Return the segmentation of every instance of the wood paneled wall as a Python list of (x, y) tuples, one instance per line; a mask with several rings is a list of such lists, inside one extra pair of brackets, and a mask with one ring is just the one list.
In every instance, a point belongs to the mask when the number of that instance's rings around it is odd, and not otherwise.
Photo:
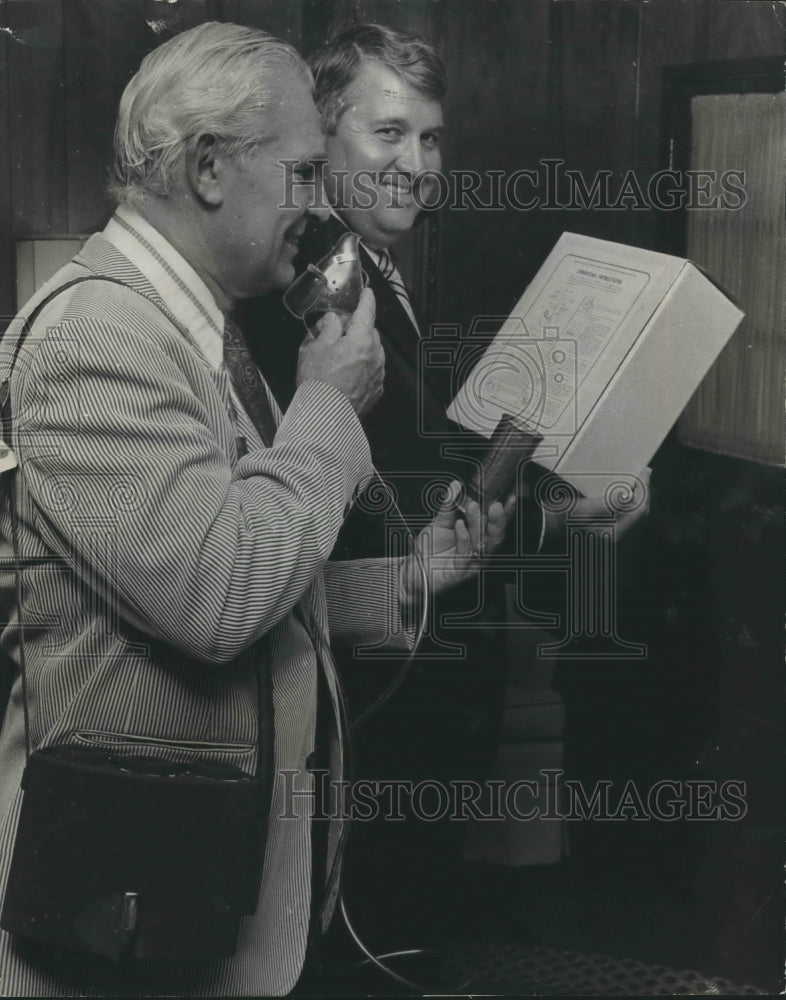
[[(437, 39), (447, 62), (450, 84), (447, 155), (449, 167), (512, 170), (522, 167), (535, 168), (538, 160), (549, 157), (563, 159), (565, 167), (581, 171), (589, 181), (599, 169), (613, 171), (612, 190), (630, 168), (644, 184), (655, 170), (665, 166), (661, 132), (662, 71), (665, 66), (722, 59), (776, 55), (784, 52), (783, 28), (773, 5), (764, 3), (670, 0), (649, 3), (636, 0), (526, 0), (493, 0), (483, 3), (453, 0), (445, 5)], [(567, 228), (602, 238), (659, 248), (656, 213), (630, 210), (568, 211), (542, 208), (529, 211), (443, 213), (439, 273), (438, 320), (467, 324), (475, 314), (508, 312), (561, 231)]]
[(112, 135), (120, 94), (144, 55), (174, 33), (207, 20), (231, 21), (259, 27), (300, 46), (303, 6), (298, 0), (136, 0), (0, 0), (0, 69), (0, 320), (13, 314), (15, 306), (14, 244), (17, 239), (67, 233), (89, 233), (103, 227), (112, 209), (105, 188), (112, 152)]
[[(535, 168), (542, 157), (561, 157), (569, 167), (587, 172), (610, 168), (618, 178), (631, 166), (643, 178), (663, 164), (660, 145), (661, 73), (664, 66), (716, 59), (774, 55), (783, 51), (782, 7), (763, 0), (391, 0), (0, 0), (0, 155), (0, 316), (14, 312), (13, 244), (16, 239), (49, 234), (90, 232), (102, 226), (110, 207), (103, 191), (111, 153), (111, 135), (119, 95), (144, 54), (172, 33), (209, 18), (258, 25), (310, 50), (334, 24), (367, 19), (417, 31), (441, 49), (451, 80), (447, 111), (446, 167), (477, 170)], [(561, 230), (572, 228), (597, 236), (656, 246), (655, 220), (646, 211), (568, 212), (542, 209), (529, 211), (443, 211), (434, 316), (442, 322), (468, 323), (476, 314), (503, 313), (510, 308)]]

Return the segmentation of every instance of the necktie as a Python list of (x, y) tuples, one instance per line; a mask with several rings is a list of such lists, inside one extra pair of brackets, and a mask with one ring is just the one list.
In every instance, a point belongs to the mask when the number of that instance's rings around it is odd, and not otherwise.
[(380, 272), (396, 295), (415, 328), (419, 332), (418, 324), (405, 286), (401, 276), (389, 252), (385, 249), (372, 249), (366, 248), (372, 258), (376, 262)]
[[(242, 332), (230, 316), (226, 316), (224, 327), (224, 359), (226, 368), (239, 399), (266, 444), (272, 444), (276, 430), (276, 422), (262, 377), (251, 356)], [(313, 605), (313, 595), (309, 591), (293, 609), (293, 614), (298, 618), (311, 639), (317, 662), (318, 679), (317, 722), (315, 732), (315, 763), (329, 768), (330, 717), (328, 712), (333, 703), (327, 679), (329, 663), (334, 674), (329, 646), (318, 623)], [(332, 864), (340, 865), (341, 843), (336, 849), (330, 844), (328, 819), (312, 823), (312, 921), (314, 925), (325, 904), (327, 874)], [(340, 728), (337, 715), (335, 726)]]
[(224, 360), (226, 368), (239, 399), (266, 445), (272, 445), (276, 431), (276, 422), (262, 377), (250, 354), (241, 330), (230, 316), (226, 316), (224, 326)]

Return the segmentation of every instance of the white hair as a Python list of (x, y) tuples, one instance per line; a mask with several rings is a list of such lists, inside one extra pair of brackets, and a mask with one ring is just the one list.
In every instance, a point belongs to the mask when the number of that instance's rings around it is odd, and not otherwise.
[(173, 37), (146, 56), (122, 95), (114, 138), (115, 158), (110, 189), (117, 202), (132, 202), (141, 198), (148, 192), (166, 196), (170, 191), (175, 169), (190, 139), (210, 133), (232, 157), (240, 157), (247, 151), (274, 137), (266, 129), (266, 113), (279, 104), (282, 94), (277, 84), (286, 68), (296, 70), (311, 87), (311, 72), (292, 46), (260, 30), (227, 23), (207, 22)]

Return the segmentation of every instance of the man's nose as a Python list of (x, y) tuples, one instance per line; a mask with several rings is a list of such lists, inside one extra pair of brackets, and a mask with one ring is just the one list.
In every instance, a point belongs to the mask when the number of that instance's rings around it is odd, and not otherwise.
[(419, 136), (411, 135), (400, 149), (396, 161), (398, 169), (416, 176), (424, 171), (426, 166), (422, 147)]

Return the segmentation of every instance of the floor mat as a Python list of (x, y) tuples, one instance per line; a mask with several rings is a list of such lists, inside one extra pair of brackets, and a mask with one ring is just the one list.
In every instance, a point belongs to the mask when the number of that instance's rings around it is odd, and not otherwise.
[(698, 972), (672, 969), (628, 959), (559, 950), (542, 946), (524, 947), (513, 944), (490, 944), (476, 943), (457, 947), (448, 952), (444, 969), (445, 981), (467, 984), (462, 990), (517, 995), (563, 996), (567, 994), (591, 996), (691, 995), (766, 995), (764, 991), (751, 986), (738, 986), (726, 980), (710, 978)]

